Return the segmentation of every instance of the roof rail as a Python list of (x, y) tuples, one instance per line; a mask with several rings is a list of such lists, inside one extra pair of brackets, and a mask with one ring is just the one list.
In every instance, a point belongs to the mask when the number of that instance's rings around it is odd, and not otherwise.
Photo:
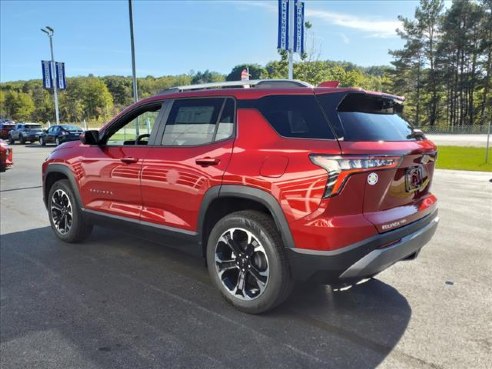
[(209, 89), (234, 88), (248, 88), (250, 87), (259, 88), (313, 88), (313, 86), (308, 83), (299, 80), (283, 79), (265, 79), (261, 80), (249, 80), (237, 81), (219, 82), (200, 84), (182, 86), (178, 86), (160, 91), (159, 94), (167, 94), (179, 92), (200, 90)]

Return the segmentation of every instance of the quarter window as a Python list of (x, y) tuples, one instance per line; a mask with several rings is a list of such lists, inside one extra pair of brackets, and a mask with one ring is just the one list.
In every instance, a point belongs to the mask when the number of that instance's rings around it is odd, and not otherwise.
[(300, 95), (284, 96), (281, 95), (277, 96), (269, 96), (262, 98), (257, 101), (257, 107), (270, 124), (280, 135), (285, 137), (302, 138), (327, 139), (334, 139), (334, 136), (329, 125), (324, 116), (314, 96), (312, 95)]

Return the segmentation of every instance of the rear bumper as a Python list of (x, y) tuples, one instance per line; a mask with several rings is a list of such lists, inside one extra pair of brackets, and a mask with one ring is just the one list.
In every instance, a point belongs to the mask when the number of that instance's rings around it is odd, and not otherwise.
[(40, 134), (23, 134), (24, 139), (28, 141), (38, 141), (40, 136)]
[(320, 282), (331, 284), (339, 284), (355, 282), (361, 279), (370, 277), (382, 271), (398, 261), (415, 257), (423, 246), (430, 240), (436, 231), (439, 220), (437, 210), (422, 219), (399, 229), (374, 236), (369, 239), (339, 250), (331, 251), (318, 251), (299, 249), (287, 249), (292, 272), (295, 279), (300, 280), (306, 280), (313, 279)]
[(80, 140), (80, 135), (78, 136), (74, 136), (68, 135), (70, 136), (59, 136), (60, 141), (63, 142), (77, 141)]

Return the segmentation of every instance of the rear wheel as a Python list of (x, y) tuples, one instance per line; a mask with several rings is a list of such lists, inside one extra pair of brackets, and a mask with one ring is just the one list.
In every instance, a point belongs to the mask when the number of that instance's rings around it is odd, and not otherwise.
[(272, 219), (268, 215), (255, 211), (240, 211), (229, 215), (223, 218), (215, 225), (210, 234), (207, 246), (207, 262), (210, 275), (214, 283), (228, 302), (244, 312), (255, 314), (267, 311), (277, 306), (286, 299), (291, 290), (292, 282), (289, 267), (280, 236)]
[(25, 144), (26, 142), (25, 138), (21, 135), (19, 138), (21, 144)]
[(72, 189), (68, 180), (59, 180), (53, 184), (50, 190), (48, 200), (48, 209), (51, 226), (57, 237), (66, 242), (74, 243), (82, 241), (89, 236), (92, 230), (92, 225), (86, 222), (83, 217), (80, 209), (76, 200)]
[(12, 136), (9, 136), (9, 144), (12, 145), (16, 142), (15, 141)]

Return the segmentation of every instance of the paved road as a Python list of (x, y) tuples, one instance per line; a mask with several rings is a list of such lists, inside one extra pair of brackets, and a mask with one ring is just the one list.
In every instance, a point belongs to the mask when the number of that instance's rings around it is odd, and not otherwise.
[(436, 173), (434, 191), (439, 196), (441, 223), (436, 236), (415, 261), (399, 263), (374, 280), (344, 292), (334, 292), (323, 286), (300, 286), (284, 305), (265, 316), (248, 316), (227, 305), (212, 286), (201, 260), (127, 234), (98, 228), (85, 244), (69, 245), (57, 240), (51, 232), (41, 197), (40, 164), (51, 149), (32, 145), (15, 145), (16, 167), (0, 175), (1, 196), (0, 303), (0, 367), (6, 369), (29, 368), (65, 369), (72, 368), (320, 368), (491, 368), (492, 342), (492, 295), (490, 284), (492, 277), (492, 191), (491, 174), (442, 171)]
[[(457, 146), (486, 147), (487, 138), (487, 134), (426, 134), (427, 137), (433, 141), (438, 145)], [(489, 143), (492, 147), (492, 142)], [(492, 136), (490, 140), (492, 141)]]

